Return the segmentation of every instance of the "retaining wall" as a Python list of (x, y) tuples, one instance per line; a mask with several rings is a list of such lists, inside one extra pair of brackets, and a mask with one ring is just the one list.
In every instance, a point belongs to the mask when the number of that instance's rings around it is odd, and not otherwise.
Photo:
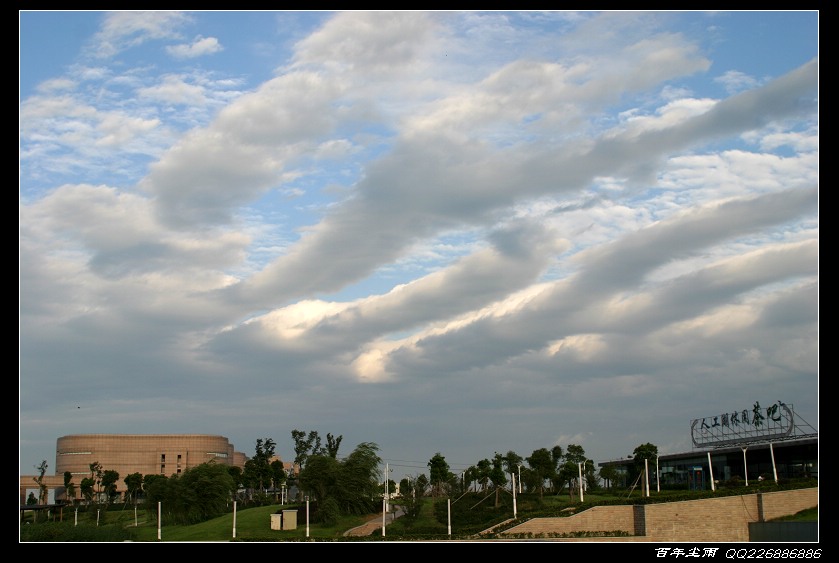
[(501, 533), (500, 537), (551, 537), (578, 532), (626, 532), (630, 537), (614, 536), (609, 541), (630, 541), (671, 542), (699, 541), (710, 542), (749, 542), (749, 524), (794, 514), (802, 510), (818, 506), (818, 488), (811, 488), (736, 496), (640, 505), (612, 506), (599, 506), (568, 517), (534, 518)]

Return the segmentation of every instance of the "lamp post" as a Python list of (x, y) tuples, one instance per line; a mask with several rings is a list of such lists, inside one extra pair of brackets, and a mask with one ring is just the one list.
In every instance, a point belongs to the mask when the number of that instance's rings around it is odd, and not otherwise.
[(659, 456), (657, 453), (656, 458), (656, 475), (657, 493), (660, 493), (660, 481), (659, 460)]
[(517, 464), (518, 470), (518, 486), (519, 490), (518, 491), (520, 495), (522, 493), (521, 484), (521, 464)]
[(744, 463), (744, 468), (745, 486), (749, 487), (748, 486), (748, 478), (747, 461), (746, 457), (747, 445), (742, 447)]
[(583, 462), (578, 462), (579, 480), (579, 486), (580, 502), (582, 503), (584, 500), (583, 487), (582, 472), (582, 468)]
[(385, 537), (386, 533), (386, 523), (387, 501), (387, 481), (388, 477), (387, 466), (386, 464), (386, 470), (384, 475), (383, 490), (383, 501), (382, 505), (383, 509), (382, 524), (382, 536)]
[(513, 485), (512, 489), (513, 497), (513, 514), (515, 520), (517, 517), (517, 506), (516, 493), (515, 472), (513, 475)]
[(382, 537), (385, 537), (386, 533), (386, 517), (388, 505), (389, 487), (389, 464), (386, 463), (386, 467), (384, 477), (383, 502), (382, 532)]
[(710, 480), (711, 490), (714, 491), (716, 490), (713, 472), (713, 468), (711, 460), (711, 454), (708, 450), (707, 455), (709, 468), (709, 472)]

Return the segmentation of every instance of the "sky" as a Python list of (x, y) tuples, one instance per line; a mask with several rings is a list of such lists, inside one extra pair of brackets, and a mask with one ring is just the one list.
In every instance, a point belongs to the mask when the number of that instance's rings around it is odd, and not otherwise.
[(44, 459), (54, 474), (56, 440), (63, 435), (94, 433), (223, 435), (248, 456), (259, 439), (272, 439), (282, 460), (294, 460), (293, 429), (341, 437), (340, 458), (362, 443), (374, 443), (392, 479), (427, 474), (429, 459), (440, 453), (455, 473), (510, 450), (525, 458), (538, 449), (579, 445), (594, 462), (624, 458), (648, 442), (662, 454), (692, 451), (691, 420), (783, 401), (811, 426), (818, 428), (819, 248), (818, 12), (311, 11), (19, 11), (19, 427), (21, 475), (32, 475)]

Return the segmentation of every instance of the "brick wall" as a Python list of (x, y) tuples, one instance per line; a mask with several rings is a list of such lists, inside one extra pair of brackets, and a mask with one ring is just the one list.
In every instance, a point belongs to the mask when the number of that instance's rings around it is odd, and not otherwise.
[(759, 517), (757, 495), (747, 495), (658, 504), (645, 505), (647, 540), (654, 542), (704, 541), (711, 542), (727, 541), (732, 542), (749, 542), (748, 523), (758, 521)]
[(813, 488), (796, 491), (789, 491), (789, 493), (799, 493), (794, 495), (789, 494), (785, 491), (764, 493), (762, 495), (764, 520), (771, 520), (783, 516), (796, 513), (806, 509), (818, 506), (818, 488)]
[(506, 530), (502, 535), (514, 535), (520, 537), (547, 537), (552, 534), (567, 534), (575, 532), (596, 531), (621, 531), (634, 536), (634, 509), (630, 504), (623, 506), (604, 506), (594, 507), (578, 514), (567, 517), (545, 518), (533, 518), (513, 528)]
[(763, 520), (794, 514), (802, 510), (818, 506), (818, 488), (666, 503), (631, 506), (603, 506), (590, 509), (569, 517), (545, 518), (535, 518), (507, 530), (499, 535), (518, 537), (545, 537), (584, 531), (597, 532), (624, 531), (634, 537), (624, 539), (617, 537), (611, 541), (637, 541), (639, 530), (634, 518), (634, 510), (642, 509), (644, 532), (643, 540), (651, 542), (703, 541), (710, 542), (749, 542), (749, 522), (761, 522), (759, 503), (762, 504)]

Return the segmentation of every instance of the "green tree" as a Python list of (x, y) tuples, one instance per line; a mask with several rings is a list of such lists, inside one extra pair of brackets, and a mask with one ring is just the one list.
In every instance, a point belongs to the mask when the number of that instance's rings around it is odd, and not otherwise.
[(227, 466), (228, 472), (234, 480), (236, 484), (236, 488), (239, 489), (243, 484), (243, 469), (237, 466)]
[(565, 460), (574, 463), (580, 463), (586, 460), (585, 449), (581, 446), (572, 444), (567, 447), (566, 453), (564, 457)]
[(259, 489), (260, 493), (264, 494), (266, 489), (272, 482), (273, 472), (270, 466), (270, 461), (274, 454), (276, 446), (274, 440), (270, 438), (262, 439), (256, 439), (254, 456), (245, 462), (243, 474), (243, 480), (249, 488), (255, 489)]
[(586, 488), (593, 491), (599, 489), (600, 485), (600, 479), (596, 472), (593, 460), (587, 459), (583, 465), (583, 477), (585, 480)]
[(80, 491), (87, 504), (90, 504), (93, 500), (95, 493), (95, 482), (94, 478), (90, 477), (86, 477), (81, 480), (80, 487)]
[(504, 464), (504, 457), (500, 454), (496, 452), (494, 455), (492, 462), (492, 468), (489, 476), (495, 490), (495, 505), (496, 507), (500, 506), (500, 495), (501, 491), (507, 482)]
[(302, 469), (306, 464), (308, 456), (319, 454), (321, 440), (317, 431), (311, 431), (307, 433), (296, 429), (291, 432), (294, 443), (295, 457), (295, 464)]
[(550, 451), (545, 448), (541, 448), (534, 451), (526, 460), (534, 477), (535, 483), (541, 499), (544, 496), (545, 480), (552, 480), (556, 473), (555, 463)]
[(150, 520), (156, 517), (158, 503), (160, 503), (164, 522), (168, 524), (189, 525), (204, 521), (226, 513), (228, 505), (236, 486), (225, 465), (212, 462), (207, 462), (186, 470), (185, 473), (154, 479), (150, 483), (146, 480), (146, 505)]
[[(658, 447), (650, 443), (645, 443), (636, 447), (633, 452), (633, 470), (631, 478), (634, 483), (644, 472), (650, 461), (651, 461), (654, 468), (655, 461), (658, 454)], [(646, 459), (648, 463), (644, 463)]]
[(342, 436), (334, 437), (331, 433), (327, 433), (327, 438), (326, 455), (333, 458), (337, 458), (337, 456), (341, 442), (343, 438)]
[(428, 477), (424, 474), (420, 474), (414, 481), (414, 487), (416, 492), (416, 496), (420, 497), (425, 495), (429, 487)]
[(165, 475), (159, 474), (148, 474), (143, 477), (143, 486), (145, 491), (156, 482), (161, 481), (165, 481), (169, 478)]
[(470, 490), (471, 483), (479, 481), (479, 477), (480, 477), (478, 468), (475, 466), (471, 466), (466, 469), (464, 476), (466, 483), (465, 490)]
[[(573, 490), (579, 490), (579, 484), (580, 472), (583, 472), (583, 479), (587, 475), (590, 468), (586, 459), (585, 451), (583, 447), (579, 445), (572, 444), (567, 447), (565, 455), (563, 456), (564, 462), (561, 466), (559, 473), (563, 479), (557, 481), (559, 481), (568, 486), (569, 491), (569, 495), (573, 495)], [(578, 465), (583, 463), (583, 466)]]
[(305, 468), (301, 470), (299, 477), (298, 484), (301, 490), (309, 494), (314, 500), (322, 501), (329, 497), (331, 491), (333, 491), (337, 482), (340, 469), (340, 463), (334, 458), (327, 456), (314, 455), (316, 456), (309, 456)]
[(143, 477), (143, 488), (146, 510), (150, 517), (154, 516), (153, 512), (157, 509), (157, 503), (165, 500), (168, 488), (169, 476), (158, 474), (148, 474)]
[(557, 494), (563, 490), (567, 486), (569, 498), (572, 498), (576, 489), (575, 484), (578, 478), (579, 466), (574, 461), (565, 461), (560, 466), (557, 472), (556, 482), (560, 487), (557, 492)]
[(523, 462), (523, 458), (510, 449), (504, 457), (504, 468), (511, 476), (510, 482), (515, 485), (518, 481), (518, 474), (520, 471), (520, 467)]
[(461, 480), (460, 475), (453, 472), (449, 472), (447, 481), (444, 484), (444, 489), (447, 495), (451, 497), (456, 496), (458, 491), (460, 491), (461, 487)]
[[(307, 432), (296, 429), (291, 432), (294, 443), (295, 458), (294, 465), (299, 472), (306, 465), (308, 457), (312, 455), (319, 455), (321, 447), (321, 440), (318, 431), (311, 431)], [(292, 484), (296, 482), (298, 477), (293, 473), (289, 475), (289, 480)], [(301, 490), (298, 486), (298, 496)]]
[(435, 496), (442, 496), (444, 484), (449, 481), (450, 470), (449, 465), (439, 451), (430, 460), (427, 465), (429, 468), (430, 480), (432, 487), (432, 495)]
[(636, 447), (633, 452), (633, 458), (635, 462), (640, 462), (642, 466), (645, 460), (655, 460), (658, 455), (658, 447), (650, 443), (645, 443)]
[(476, 470), (476, 479), (481, 487), (481, 491), (487, 491), (490, 480), (492, 468), (492, 464), (489, 459), (484, 458), (477, 463)]
[(114, 470), (104, 470), (102, 474), (102, 480), (101, 485), (105, 496), (109, 502), (113, 502), (117, 495), (117, 484), (119, 480), (119, 473)]
[(276, 492), (286, 483), (287, 477), (282, 461), (275, 459), (270, 464), (270, 472), (272, 485), (275, 491), (275, 496), (277, 496)]
[[(392, 479), (387, 479), (385, 483), (382, 484), (382, 492), (388, 495), (394, 494), (396, 491), (396, 482)], [(386, 489), (384, 488), (386, 483)]]
[(314, 455), (308, 454), (306, 465), (301, 469), (298, 480), (299, 487), (317, 501), (316, 522), (333, 523), (340, 514), (368, 514), (376, 509), (380, 492), (378, 478), (378, 466), (381, 461), (377, 454), (378, 446), (372, 443), (361, 443), (344, 461), (334, 458), (325, 451)]
[(38, 504), (46, 504), (47, 496), (48, 496), (47, 489), (44, 479), (45, 474), (48, 467), (46, 460), (43, 460), (39, 465), (35, 466), (39, 473), (38, 477), (33, 479), (38, 486)]
[(143, 477), (141, 473), (135, 472), (125, 477), (123, 480), (126, 486), (126, 501), (132, 501), (136, 505), (140, 492), (141, 494), (143, 483)]
[(94, 493), (95, 501), (97, 504), (101, 502), (102, 486), (101, 488), (102, 479), (104, 471), (101, 464), (97, 461), (90, 464), (89, 467), (94, 486)]
[(73, 477), (71, 471), (65, 471), (63, 475), (63, 481), (66, 493), (66, 497), (71, 503), (75, 503), (76, 497), (76, 486), (72, 480)]
[(342, 461), (337, 483), (337, 500), (345, 506), (350, 514), (365, 514), (376, 509), (379, 501), (371, 500), (378, 485), (378, 468), (382, 460), (378, 455), (378, 447), (375, 443), (365, 442), (360, 444)]
[(604, 481), (606, 487), (610, 490), (616, 486), (619, 478), (619, 473), (616, 467), (612, 465), (606, 465), (601, 467), (599, 471), (600, 478)]
[(194, 467), (184, 472), (181, 478), (181, 486), (188, 491), (191, 501), (188, 512), (190, 522), (201, 522), (225, 513), (237, 486), (225, 466), (211, 461)]
[(423, 496), (418, 487), (419, 476), (404, 477), (400, 482), (400, 490), (405, 521), (405, 526), (406, 530), (410, 530), (422, 512)]
[(400, 495), (403, 497), (411, 497), (414, 491), (413, 484), (413, 478), (409, 477), (404, 477), (400, 480), (399, 485)]

